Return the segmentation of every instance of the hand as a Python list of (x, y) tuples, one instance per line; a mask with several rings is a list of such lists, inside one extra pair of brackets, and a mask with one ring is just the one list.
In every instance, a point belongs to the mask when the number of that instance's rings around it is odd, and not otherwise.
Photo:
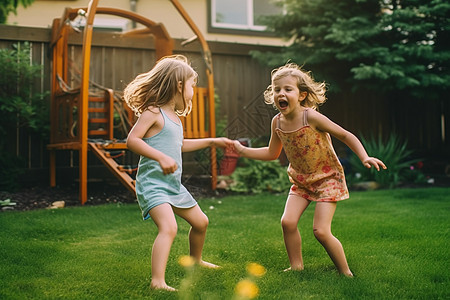
[(244, 147), (239, 140), (234, 140), (233, 142), (234, 148), (238, 153), (240, 156), (245, 149), (245, 145)]
[(372, 168), (370, 167), (374, 166), (378, 172), (380, 169), (380, 165), (382, 168), (383, 169), (387, 169), (387, 168), (384, 163), (380, 160), (376, 158), (372, 157), (370, 157), (363, 161), (363, 165), (367, 168)]
[(233, 141), (229, 139), (224, 137), (219, 137), (221, 138), (215, 138), (214, 141), (214, 145), (218, 147), (225, 148), (234, 147), (234, 141)]
[(169, 156), (165, 155), (159, 160), (159, 163), (162, 169), (164, 175), (166, 175), (174, 173), (178, 168), (178, 166), (175, 160)]

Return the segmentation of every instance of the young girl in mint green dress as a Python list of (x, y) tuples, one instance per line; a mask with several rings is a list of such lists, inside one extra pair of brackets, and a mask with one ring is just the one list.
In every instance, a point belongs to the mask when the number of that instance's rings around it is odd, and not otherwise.
[(343, 169), (333, 148), (331, 141), (330, 134), (342, 141), (353, 151), (357, 154), (363, 164), (368, 168), (374, 167), (378, 170), (387, 168), (378, 158), (369, 157), (360, 141), (352, 134), (327, 118), (316, 110), (319, 105), (325, 102), (325, 84), (314, 81), (308, 72), (303, 72), (298, 65), (290, 63), (272, 71), (272, 82), (265, 92), (266, 103), (273, 105), (281, 112), (272, 119), (271, 138), (267, 147), (259, 148), (248, 148), (235, 141), (235, 147), (242, 157), (263, 160), (272, 160), (277, 159), (283, 148), (290, 163), (287, 171), (292, 184), (281, 221), (285, 245), (290, 263), (290, 267), (285, 270), (303, 270), (304, 266), (301, 248), (301, 238), (298, 228), (299, 219), (311, 202), (315, 202), (315, 208), (313, 229), (315, 237), (324, 247), (340, 273), (350, 277), (353, 275), (349, 268), (341, 243), (331, 232), (331, 224), (336, 208), (336, 203), (349, 197)]
[(127, 138), (127, 145), (130, 150), (140, 155), (140, 159), (136, 179), (136, 195), (144, 220), (151, 218), (158, 227), (158, 234), (153, 244), (151, 264), (152, 275), (151, 288), (174, 291), (174, 288), (165, 283), (165, 272), (171, 246), (177, 232), (177, 226), (175, 214), (186, 220), (191, 226), (189, 234), (190, 254), (198, 264), (215, 269), (217, 266), (202, 260), (202, 253), (208, 222), (208, 218), (202, 211), (195, 200), (181, 183), (182, 165), (182, 153), (196, 150), (211, 146), (224, 147), (229, 146), (233, 147), (233, 142), (225, 138), (183, 139), (183, 127), (178, 116), (189, 114), (192, 104), (192, 99), (197, 79), (197, 73), (190, 67), (185, 56), (178, 55), (163, 58), (148, 72), (137, 76), (124, 90), (124, 98), (129, 107), (136, 113), (138, 119)]

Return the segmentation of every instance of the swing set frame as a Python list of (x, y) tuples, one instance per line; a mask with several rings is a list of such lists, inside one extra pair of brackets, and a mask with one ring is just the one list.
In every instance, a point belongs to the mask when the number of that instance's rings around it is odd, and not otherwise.
[[(104, 154), (106, 149), (126, 149), (126, 143), (109, 143), (105, 146), (91, 142), (92, 138), (101, 138), (114, 142), (113, 118), (114, 104), (114, 97), (112, 89), (105, 88), (100, 96), (90, 94), (90, 74), (91, 50), (95, 16), (99, 14), (111, 15), (128, 19), (142, 25), (142, 29), (133, 29), (123, 34), (146, 37), (152, 35), (155, 42), (155, 52), (157, 60), (173, 53), (174, 43), (163, 24), (155, 22), (133, 12), (115, 8), (99, 7), (99, 0), (91, 0), (86, 8), (66, 8), (62, 17), (53, 21), (51, 45), (52, 57), (51, 121), (50, 145), (46, 145), (50, 153), (50, 183), (52, 187), (56, 186), (56, 150), (77, 150), (79, 154), (79, 198), (82, 205), (87, 202), (88, 165), (88, 150), (93, 151), (109, 169), (130, 191), (134, 192), (134, 180), (111, 158)], [(200, 42), (203, 60), (206, 66), (206, 87), (196, 87), (193, 103), (193, 109), (190, 115), (182, 119), (185, 138), (196, 138), (215, 137), (214, 81), (213, 76), (212, 57), (207, 43), (200, 31), (178, 0), (169, 0), (193, 32), (195, 36), (188, 41), (196, 40)], [(83, 33), (80, 86), (75, 88), (70, 88), (67, 82), (70, 71), (68, 42), (69, 36), (74, 31), (70, 22), (82, 14), (86, 20)], [(217, 167), (216, 150), (213, 146), (210, 151), (211, 171), (211, 188), (215, 190), (217, 182)], [(104, 123), (101, 129), (90, 129), (90, 124)], [(91, 102), (103, 103), (101, 108), (90, 107)], [(102, 113), (102, 117), (91, 117), (95, 113)], [(130, 112), (129, 119), (134, 118)]]

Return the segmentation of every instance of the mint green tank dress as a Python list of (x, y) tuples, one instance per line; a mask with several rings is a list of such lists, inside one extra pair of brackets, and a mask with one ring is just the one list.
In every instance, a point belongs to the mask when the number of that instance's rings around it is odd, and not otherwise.
[(176, 162), (178, 166), (177, 170), (172, 174), (164, 175), (162, 169), (157, 161), (148, 158), (144, 156), (140, 156), (136, 180), (136, 195), (142, 214), (144, 220), (150, 218), (149, 211), (153, 208), (164, 203), (168, 203), (172, 206), (180, 208), (189, 208), (194, 206), (198, 203), (181, 183), (182, 167), (182, 153), (181, 149), (183, 141), (183, 130), (180, 119), (177, 124), (167, 116), (161, 108), (160, 111), (164, 119), (164, 127), (160, 132), (150, 138), (142, 138), (147, 144), (173, 158)]

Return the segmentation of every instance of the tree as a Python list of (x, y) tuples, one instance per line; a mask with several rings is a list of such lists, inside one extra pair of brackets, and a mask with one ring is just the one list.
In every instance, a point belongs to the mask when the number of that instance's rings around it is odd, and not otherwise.
[(381, 16), (379, 24), (381, 40), (380, 45), (388, 51), (386, 56), (378, 58), (368, 63), (362, 63), (352, 69), (355, 79), (368, 83), (383, 83), (385, 91), (407, 91), (412, 97), (422, 97), (426, 99), (439, 98), (450, 86), (450, 46), (450, 24), (449, 20), (450, 4), (443, 0), (414, 0), (383, 3), (382, 10), (384, 12)]
[(46, 141), (49, 135), (49, 107), (48, 102), (45, 98), (48, 94), (47, 92), (43, 93), (37, 92), (33, 89), (33, 84), (36, 78), (40, 78), (42, 69), (40, 65), (30, 65), (30, 44), (26, 42), (13, 45), (13, 49), (0, 49), (0, 132), (0, 166), (0, 190), (11, 190), (18, 187), (18, 176), (22, 173), (24, 165), (25, 159), (12, 153), (7, 149), (11, 147), (11, 138), (18, 129), (22, 128), (31, 133), (33, 132), (40, 136)]
[(26, 7), (30, 5), (35, 1), (33, 0), (0, 0), (0, 24), (6, 24), (8, 15), (11, 13), (17, 14), (17, 8), (19, 4), (23, 6), (24, 7)]
[[(0, 49), (0, 80), (0, 117), (0, 135), (5, 136), (9, 131), (13, 131), (17, 128), (26, 128), (39, 134), (44, 138), (48, 137), (49, 129), (49, 108), (47, 103), (44, 99), (47, 93), (36, 92), (33, 88), (34, 79), (41, 77), (42, 66), (38, 65), (31, 65), (29, 61), (31, 49), (29, 42), (13, 44), (13, 49)], [(0, 142), (0, 151), (1, 151), (6, 140), (2, 139)]]
[(450, 4), (445, 0), (316, 0), (280, 0), (279, 4), (284, 6), (286, 14), (282, 15), (267, 17), (265, 21), (269, 29), (293, 42), (279, 54), (255, 52), (254, 56), (272, 66), (283, 64), (289, 59), (300, 64), (304, 64), (306, 69), (312, 70), (317, 79), (331, 83), (331, 92), (350, 87), (354, 89), (368, 88), (383, 93), (400, 91), (414, 97), (438, 98), (449, 89), (450, 83), (449, 65), (450, 57), (450, 24), (449, 20)]

